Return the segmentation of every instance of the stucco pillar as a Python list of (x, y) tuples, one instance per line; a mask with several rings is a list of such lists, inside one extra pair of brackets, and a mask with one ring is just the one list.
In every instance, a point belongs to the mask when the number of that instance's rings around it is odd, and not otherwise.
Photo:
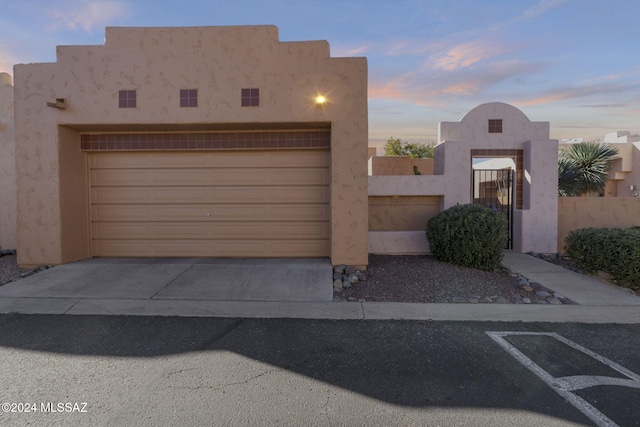
[(6, 73), (0, 73), (0, 247), (5, 250), (10, 249), (16, 249), (17, 245), (16, 238), (16, 182), (15, 151), (14, 112), (14, 89), (10, 75)]
[[(366, 140), (360, 140), (360, 136), (368, 134), (365, 132), (352, 132), (351, 126), (336, 122), (332, 127), (332, 139), (331, 166), (332, 170), (331, 191), (331, 260), (334, 265), (341, 264), (359, 266), (364, 266), (368, 264), (368, 153)], [(334, 144), (334, 140), (340, 138), (340, 144)], [(360, 121), (366, 126), (366, 119)]]
[(557, 226), (558, 210), (557, 187), (558, 180), (557, 171), (558, 141), (554, 140), (525, 141), (523, 145), (524, 153), (523, 194), (524, 198), (523, 203), (524, 208), (515, 219), (520, 221), (518, 228), (521, 234), (521, 247), (516, 249), (523, 252), (555, 253), (557, 248)]

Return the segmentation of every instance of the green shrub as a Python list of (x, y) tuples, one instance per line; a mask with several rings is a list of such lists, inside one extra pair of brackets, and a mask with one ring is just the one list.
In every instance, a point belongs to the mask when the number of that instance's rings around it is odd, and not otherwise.
[(640, 228), (634, 227), (628, 229), (614, 228), (585, 228), (571, 231), (565, 240), (565, 252), (571, 259), (575, 261), (578, 267), (588, 272), (593, 273), (601, 270), (611, 274), (612, 278), (621, 285), (634, 289), (640, 288)]
[(428, 220), (426, 230), (426, 234), (431, 252), (435, 259), (457, 265), (476, 268), (481, 270), (494, 271), (500, 268), (504, 249), (508, 237), (507, 233), (508, 223), (504, 215), (493, 210), (479, 205), (471, 204), (453, 206)]

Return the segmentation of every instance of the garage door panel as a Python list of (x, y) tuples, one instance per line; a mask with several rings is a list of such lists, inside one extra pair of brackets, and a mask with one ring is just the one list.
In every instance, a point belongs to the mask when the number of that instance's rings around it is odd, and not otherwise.
[(266, 257), (326, 257), (330, 250), (328, 241), (324, 240), (312, 241), (279, 240), (275, 241), (223, 240), (213, 242), (189, 240), (139, 241), (110, 240), (108, 241), (92, 241), (92, 252), (104, 257)]
[(137, 187), (96, 187), (91, 189), (91, 199), (97, 204), (112, 204), (135, 203), (139, 204), (156, 203), (206, 203), (210, 204), (247, 203), (267, 203), (320, 202), (329, 203), (330, 193), (328, 186), (301, 186), (235, 187), (225, 186), (227, 187), (181, 187), (177, 188)]
[(135, 157), (128, 152), (104, 152), (90, 157), (90, 169), (108, 169), (123, 168), (138, 169), (171, 168), (224, 168), (285, 167), (296, 165), (300, 167), (326, 167), (330, 165), (330, 152), (326, 150), (279, 150), (270, 152), (242, 151), (198, 152), (145, 152), (135, 153)]
[(328, 208), (325, 204), (250, 205), (185, 205), (95, 205), (91, 207), (91, 221), (203, 221), (207, 222), (220, 221), (277, 221), (299, 220), (308, 221), (319, 221), (326, 220), (328, 213)]
[(90, 208), (92, 247), (92, 256), (177, 257), (187, 256), (236, 257), (324, 257), (330, 255), (330, 154), (328, 150), (284, 150), (256, 151), (249, 150), (231, 152), (107, 152), (91, 153), (89, 157)]
[(161, 203), (194, 203), (201, 202), (210, 203), (214, 201), (207, 197), (208, 189), (200, 187), (180, 188), (160, 188), (138, 187), (129, 188), (115, 187), (95, 187), (91, 189), (91, 200), (97, 204), (121, 204), (128, 203), (132, 204)]
[(90, 172), (90, 186), (149, 186), (153, 185), (176, 186), (214, 185), (222, 183), (226, 185), (251, 186), (258, 186), (266, 184), (273, 185), (285, 185), (293, 183), (308, 185), (321, 185), (327, 182), (329, 171), (325, 168), (290, 168), (281, 169), (261, 168), (189, 169), (184, 170), (174, 169), (155, 169), (141, 170), (123, 169), (113, 170), (103, 169)]
[(92, 223), (92, 237), (97, 240), (112, 239), (208, 239), (304, 239), (328, 239), (330, 234), (329, 222), (298, 222), (276, 223), (250, 222), (200, 223), (164, 222), (156, 223), (115, 222), (111, 223)]

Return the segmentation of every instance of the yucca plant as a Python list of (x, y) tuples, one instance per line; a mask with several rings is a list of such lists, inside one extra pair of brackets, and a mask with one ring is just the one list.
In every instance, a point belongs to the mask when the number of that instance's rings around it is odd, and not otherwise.
[(608, 173), (611, 167), (614, 156), (618, 153), (617, 149), (603, 142), (584, 142), (573, 144), (566, 150), (559, 151), (558, 168), (558, 195), (563, 197), (568, 196), (578, 196), (594, 192), (599, 193), (603, 192), (608, 179)]
[(577, 165), (568, 156), (564, 155), (565, 151), (560, 151), (558, 161), (558, 196), (567, 197), (577, 196)]

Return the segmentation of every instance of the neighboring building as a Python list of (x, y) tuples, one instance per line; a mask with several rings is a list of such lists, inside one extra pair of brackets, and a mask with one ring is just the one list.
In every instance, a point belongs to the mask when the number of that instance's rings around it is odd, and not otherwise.
[(6, 73), (0, 73), (0, 248), (4, 250), (16, 249), (16, 177), (15, 154), (14, 113), (14, 103), (13, 88), (10, 75)]
[(15, 65), (15, 118), (18, 201), (18, 261), (20, 265), (57, 264), (94, 257), (330, 257), (333, 264), (367, 265), (367, 149), (368, 131), (366, 58), (331, 58), (327, 41), (280, 42), (275, 26), (240, 26), (236, 27), (147, 28), (107, 28), (104, 46), (58, 46), (56, 63)]
[(603, 141), (616, 148), (618, 151), (615, 162), (609, 174), (609, 181), (605, 189), (605, 197), (638, 197), (640, 194), (640, 135), (632, 135), (627, 131), (619, 131), (606, 134)]

